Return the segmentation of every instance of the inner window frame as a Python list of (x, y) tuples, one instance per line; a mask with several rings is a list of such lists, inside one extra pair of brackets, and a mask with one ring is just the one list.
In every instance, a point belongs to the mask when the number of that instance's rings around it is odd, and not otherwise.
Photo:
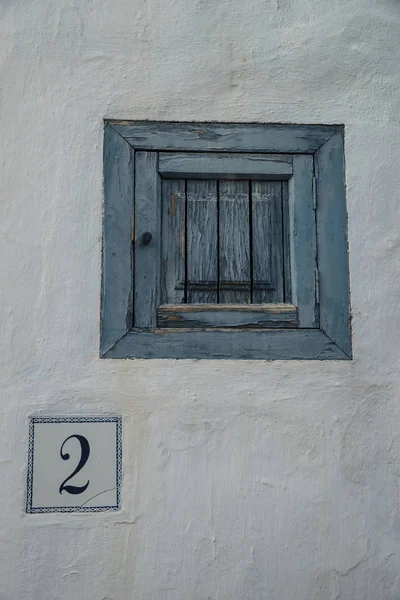
[[(316, 231), (313, 201), (313, 156), (306, 154), (264, 154), (256, 153), (251, 156), (239, 153), (223, 155), (219, 153), (199, 154), (170, 153), (164, 163), (164, 153), (155, 151), (136, 151), (135, 162), (135, 187), (133, 209), (136, 215), (133, 239), (134, 243), (134, 297), (133, 328), (140, 330), (158, 327), (157, 312), (161, 302), (160, 283), (163, 264), (161, 259), (162, 247), (161, 215), (162, 209), (162, 178), (197, 176), (198, 179), (214, 178), (217, 170), (227, 178), (245, 178), (250, 170), (253, 179), (278, 181), (285, 179), (289, 184), (289, 205), (288, 226), (290, 231), (291, 283), (292, 304), (296, 307), (297, 317), (296, 324), (291, 319), (286, 322), (279, 321), (282, 327), (316, 328), (319, 322), (316, 287)], [(141, 236), (145, 230), (152, 232), (151, 246), (141, 244)], [(275, 326), (275, 319), (264, 318), (272, 312), (264, 313), (261, 327)], [(177, 306), (175, 313), (171, 315), (171, 321), (188, 315), (187, 311), (180, 311)], [(232, 327), (240, 328), (233, 314)], [(252, 328), (256, 328), (258, 319), (251, 323)], [(213, 327), (211, 322), (205, 322), (204, 327)], [(277, 315), (282, 307), (277, 306)]]

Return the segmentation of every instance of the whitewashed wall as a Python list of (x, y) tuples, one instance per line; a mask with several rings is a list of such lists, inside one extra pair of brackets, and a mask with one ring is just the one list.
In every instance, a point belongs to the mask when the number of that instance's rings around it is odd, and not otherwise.
[[(0, 600), (397, 600), (400, 596), (400, 284), (400, 2), (396, 0), (169, 0), (2, 0), (0, 4), (1, 156), (0, 324), (1, 330), (0, 509)], [(342, 363), (320, 362), (107, 361), (98, 359), (102, 197), (102, 118), (345, 123), (351, 283), (355, 361)], [(113, 514), (28, 516), (23, 512), (27, 455), (27, 419), (30, 414), (101, 414), (110, 412), (124, 415), (123, 511)]]

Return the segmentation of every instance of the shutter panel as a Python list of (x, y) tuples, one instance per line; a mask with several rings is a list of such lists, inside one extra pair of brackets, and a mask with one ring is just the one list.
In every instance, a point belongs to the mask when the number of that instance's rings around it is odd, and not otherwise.
[(251, 203), (252, 213), (252, 253), (253, 275), (253, 303), (284, 302), (283, 287), (283, 234), (282, 211), (282, 182), (272, 182), (260, 181), (251, 183), (252, 189)]
[(251, 302), (250, 244), (249, 218), (249, 181), (219, 181), (219, 188), (219, 303), (225, 303), (246, 304)]
[(188, 180), (187, 185), (187, 303), (218, 303), (217, 291), (218, 269), (218, 218), (217, 195), (217, 181), (201, 180)]

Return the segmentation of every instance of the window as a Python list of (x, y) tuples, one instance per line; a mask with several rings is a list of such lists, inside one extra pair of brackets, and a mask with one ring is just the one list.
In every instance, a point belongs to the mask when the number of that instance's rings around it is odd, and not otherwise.
[(107, 358), (332, 359), (351, 359), (351, 346), (343, 143), (343, 126), (121, 122), (106, 122), (104, 140), (105, 194), (103, 257), (101, 356)]

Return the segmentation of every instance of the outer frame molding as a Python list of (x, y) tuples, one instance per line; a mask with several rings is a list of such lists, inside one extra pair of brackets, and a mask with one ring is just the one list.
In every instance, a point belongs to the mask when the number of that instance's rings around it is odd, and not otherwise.
[[(348, 360), (352, 358), (351, 347), (350, 304), (346, 206), (344, 176), (344, 126), (337, 125), (227, 124), (107, 121), (105, 125), (104, 144), (104, 197), (103, 260), (100, 357), (105, 358), (258, 359), (268, 360), (283, 359)], [(182, 330), (133, 330), (133, 246), (134, 166), (135, 150), (160, 151), (227, 152), (313, 155), (317, 197), (316, 209), (318, 268), (320, 276), (320, 329), (257, 330), (251, 331), (219, 330), (194, 331)]]

